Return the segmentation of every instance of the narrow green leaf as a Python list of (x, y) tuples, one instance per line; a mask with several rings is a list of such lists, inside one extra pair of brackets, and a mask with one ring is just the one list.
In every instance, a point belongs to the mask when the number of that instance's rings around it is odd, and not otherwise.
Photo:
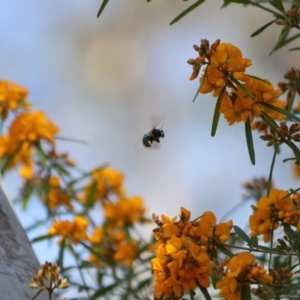
[(39, 143), (34, 143), (34, 145), (37, 155), (39, 159), (39, 161), (44, 169), (48, 168), (47, 167), (47, 157), (45, 153), (41, 147)]
[(219, 245), (218, 248), (221, 252), (231, 258), (232, 257), (235, 255), (229, 250), (225, 247), (221, 245)]
[(201, 85), (200, 85), (196, 92), (196, 93), (193, 99), (193, 101), (194, 103), (196, 99), (199, 94), (200, 88), (201, 90)]
[(84, 145), (88, 145), (88, 142), (81, 140), (80, 140), (73, 138), (69, 138), (57, 136), (54, 138), (57, 140), (72, 142)]
[(250, 75), (248, 74), (249, 77), (262, 81), (268, 84), (269, 85), (270, 85), (272, 84), (268, 81), (259, 77), (252, 75)]
[(270, 104), (265, 102), (261, 102), (259, 103), (271, 109), (273, 109), (273, 110), (283, 114), (291, 119), (296, 121), (299, 122), (300, 122), (300, 118), (289, 112), (276, 106)]
[(249, 5), (250, 5), (249, 2), (250, 1), (244, 0), (223, 0), (223, 5), (220, 7), (223, 8), (229, 5), (230, 4), (235, 3), (239, 4), (243, 4), (244, 6)]
[(98, 19), (106, 6), (108, 4), (109, 0), (103, 0), (103, 1), (99, 10), (97, 14), (97, 17)]
[(204, 287), (198, 283), (198, 282), (197, 280), (197, 285), (200, 290), (205, 298), (207, 300), (211, 300), (210, 294), (208, 292), (207, 288)]
[(300, 47), (293, 47), (295, 48), (291, 48), (287, 51), (295, 51), (300, 50)]
[(224, 86), (221, 91), (218, 97), (215, 107), (213, 119), (211, 133), (212, 138), (214, 136), (215, 136), (217, 130), (220, 114), (219, 110), (220, 108), (221, 101), (226, 87)]
[(255, 99), (255, 96), (242, 84), (237, 80), (235, 78), (231, 77), (230, 76), (230, 80), (233, 82), (244, 91), (247, 96), (253, 100)]
[(250, 287), (249, 285), (242, 285), (241, 290), (241, 299), (246, 300), (251, 300), (251, 296)]
[(279, 127), (275, 121), (265, 112), (262, 112), (261, 116), (262, 118), (268, 125), (274, 129), (278, 128)]
[(250, 245), (254, 247), (258, 247), (258, 240), (257, 236), (252, 236), (250, 239)]
[(291, 148), (294, 153), (294, 154), (296, 158), (296, 162), (295, 163), (296, 165), (300, 165), (300, 152), (299, 148), (292, 142), (289, 142), (287, 145)]
[(275, 163), (276, 157), (278, 151), (278, 147), (279, 147), (277, 143), (275, 146), (275, 147), (273, 156), (270, 169), (268, 180), (267, 187), (267, 196), (271, 195), (270, 194), (270, 192), (272, 184), (272, 176)]
[(291, 240), (297, 238), (298, 236), (298, 234), (292, 229), (290, 225), (286, 224), (283, 223), (283, 225), (284, 231)]
[(255, 154), (253, 140), (251, 126), (249, 118), (245, 124), (245, 132), (247, 144), (250, 160), (253, 165), (255, 165)]
[(273, 47), (270, 53), (269, 52), (270, 57), (273, 53), (274, 52), (281, 47), (282, 47), (283, 43), (285, 40), (289, 32), (289, 29), (285, 29), (281, 34), (278, 39), (274, 46)]
[(42, 288), (42, 289), (38, 291), (36, 295), (31, 298), (30, 300), (34, 300), (38, 298), (37, 297), (42, 293), (40, 292), (44, 291), (44, 288)]
[(273, 24), (274, 20), (273, 20), (269, 22), (260, 28), (250, 35), (250, 37), (254, 37), (258, 35), (271, 25)]
[(249, 244), (251, 244), (251, 241), (248, 235), (239, 227), (235, 225), (233, 227), (235, 233), (244, 241)]
[(209, 68), (206, 68), (203, 76), (203, 80), (198, 89), (197, 90), (195, 97), (193, 98), (193, 102), (194, 102), (199, 94), (200, 91), (205, 81), (207, 75), (208, 69)]
[(54, 237), (54, 236), (47, 234), (48, 235), (43, 235), (35, 238), (31, 240), (31, 243), (39, 242), (41, 241), (50, 239)]
[(3, 176), (6, 170), (9, 166), (12, 161), (16, 155), (20, 150), (23, 144), (24, 143), (20, 143), (19, 145), (12, 154), (1, 159), (0, 164), (0, 171)]
[(216, 285), (217, 283), (220, 279), (220, 277), (215, 276), (211, 276), (211, 281), (214, 288), (216, 289)]
[(272, 5), (280, 11), (283, 12), (285, 10), (281, 0), (273, 0), (268, 2), (272, 3)]
[(176, 18), (171, 21), (170, 25), (172, 25), (177, 22), (186, 15), (196, 8), (200, 5), (206, 1), (204, 0), (200, 0), (198, 1), (185, 10), (179, 15)]
[(286, 45), (299, 38), (300, 36), (300, 34), (297, 34), (283, 41), (281, 45), (277, 48), (276, 49), (277, 51), (280, 47), (281, 48)]

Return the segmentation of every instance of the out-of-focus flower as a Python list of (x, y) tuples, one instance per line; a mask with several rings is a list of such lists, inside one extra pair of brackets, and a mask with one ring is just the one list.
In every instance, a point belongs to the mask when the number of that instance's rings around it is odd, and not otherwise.
[(145, 218), (144, 216), (145, 210), (144, 204), (142, 198), (138, 197), (131, 197), (129, 198), (121, 197), (115, 202), (106, 202), (103, 204), (104, 210), (104, 214), (106, 218), (109, 222), (114, 224), (114, 226), (118, 227), (122, 227), (126, 224), (131, 225), (136, 222), (140, 221), (143, 222)]
[(52, 227), (48, 229), (48, 233), (51, 235), (57, 235), (61, 236), (61, 237), (58, 243), (61, 244), (63, 240), (68, 239), (69, 239), (71, 243), (77, 244), (82, 240), (87, 240), (88, 236), (86, 232), (89, 223), (84, 217), (78, 216), (76, 216), (74, 220), (75, 221), (55, 221), (52, 226)]
[[(115, 169), (105, 167), (96, 170), (92, 172), (91, 177), (92, 177), (92, 181), (88, 183), (84, 189), (84, 193), (80, 200), (83, 204), (87, 204), (89, 202), (98, 200), (102, 201), (106, 199), (110, 195), (114, 195), (121, 196), (125, 194), (125, 188), (123, 187), (124, 175)], [(93, 199), (89, 199), (91, 194), (94, 194)]]
[(16, 84), (6, 80), (2, 80), (1, 82), (0, 80), (0, 115), (3, 120), (4, 120), (8, 117), (9, 111), (25, 110), (29, 108), (30, 104), (26, 101), (26, 98), (28, 94), (28, 90), (27, 89)]

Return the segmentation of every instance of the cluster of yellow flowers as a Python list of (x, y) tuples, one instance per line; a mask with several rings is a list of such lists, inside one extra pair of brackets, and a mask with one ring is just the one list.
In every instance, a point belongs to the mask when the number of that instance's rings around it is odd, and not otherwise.
[(155, 283), (154, 286), (155, 295), (158, 299), (163, 294), (165, 299), (174, 296), (180, 299), (185, 292), (192, 292), (195, 287), (199, 284), (203, 287), (208, 287), (210, 284), (209, 279), (211, 267), (210, 255), (212, 255), (219, 244), (226, 242), (229, 238), (231, 229), (233, 225), (231, 220), (225, 223), (216, 224), (216, 218), (212, 212), (206, 211), (199, 220), (190, 221), (190, 212), (182, 207), (181, 210), (180, 218), (177, 222), (177, 217), (171, 219), (162, 214), (161, 221), (158, 216), (153, 215), (154, 220), (158, 226), (153, 232), (155, 237), (158, 241), (152, 248), (156, 249), (156, 257), (151, 261), (153, 266)]
[(191, 80), (196, 79), (202, 66), (206, 66), (203, 76), (200, 77), (200, 87), (199, 92), (203, 94), (212, 93), (213, 97), (221, 96), (220, 103), (219, 112), (222, 113), (230, 125), (240, 121), (247, 122), (248, 118), (251, 124), (256, 116), (260, 116), (264, 111), (273, 118), (281, 120), (285, 117), (281, 114), (263, 105), (263, 102), (284, 109), (284, 103), (277, 98), (283, 93), (280, 89), (275, 90), (272, 84), (267, 80), (263, 80), (245, 73), (247, 67), (251, 66), (251, 60), (242, 57), (242, 51), (237, 47), (228, 43), (220, 43), (220, 40), (216, 40), (210, 47), (208, 40), (201, 40), (200, 47), (195, 45), (194, 48), (198, 53), (199, 56), (195, 59), (189, 59), (187, 62), (193, 66), (193, 72), (190, 78)]
[(47, 142), (51, 147), (54, 143), (54, 138), (59, 129), (59, 128), (50, 121), (42, 111), (29, 111), (30, 105), (26, 100), (28, 91), (24, 88), (8, 81), (0, 81), (0, 114), (2, 121), (6, 120), (10, 110), (11, 111), (19, 112), (18, 114), (11, 123), (6, 134), (0, 136), (0, 157), (2, 160), (2, 172), (6, 169), (8, 169), (20, 166), (19, 173), (24, 179), (29, 180), (33, 177), (34, 169), (33, 157), (34, 153), (34, 148), (39, 146), (43, 142)]
[(295, 226), (297, 233), (300, 233), (300, 212), (299, 199), (297, 202), (298, 194), (291, 196), (288, 191), (279, 190), (273, 189), (275, 190), (271, 190), (270, 195), (262, 197), (258, 202), (256, 206), (252, 206), (253, 212), (249, 219), (251, 232), (249, 236), (263, 235), (264, 242), (270, 242), (271, 236), (276, 229), (285, 224)]
[[(131, 266), (138, 251), (138, 242), (130, 236), (130, 231), (137, 222), (145, 222), (145, 209), (142, 198), (136, 197), (127, 197), (123, 185), (124, 178), (123, 174), (111, 168), (105, 167), (96, 169), (91, 172), (83, 174), (82, 178), (75, 180), (70, 177), (76, 164), (65, 154), (57, 154), (55, 144), (55, 138), (59, 128), (50, 121), (42, 111), (30, 110), (30, 105), (26, 99), (28, 93), (26, 89), (8, 81), (0, 81), (0, 117), (2, 122), (8, 119), (9, 112), (14, 111), (16, 115), (9, 125), (5, 127), (6, 133), (0, 136), (0, 155), (2, 172), (17, 167), (21, 176), (26, 180), (23, 189), (23, 198), (29, 198), (32, 193), (37, 193), (43, 201), (50, 215), (54, 217), (54, 221), (48, 232), (50, 236), (60, 236), (58, 243), (63, 247), (63, 242), (69, 242), (73, 244), (84, 243), (90, 247), (90, 261), (98, 265), (115, 264), (111, 262), (120, 262), (127, 266)], [(98, 216), (98, 220), (104, 224), (96, 223), (88, 216), (89, 210), (100, 204), (104, 214)], [(60, 217), (61, 208), (70, 216), (66, 219)], [(83, 186), (75, 189), (75, 185), (84, 180)], [(78, 214), (78, 207), (83, 208), (82, 212)], [(74, 168), (69, 172), (68, 167)]]
[[(137, 241), (129, 235), (129, 230), (138, 222), (145, 222), (145, 208), (143, 204), (143, 200), (139, 197), (126, 197), (123, 182), (124, 178), (123, 174), (113, 169), (105, 167), (91, 172), (91, 179), (82, 190), (82, 195), (78, 197), (80, 202), (87, 208), (92, 209), (97, 203), (101, 205), (103, 212), (103, 224), (95, 226), (89, 227), (90, 223), (85, 216), (76, 216), (73, 221), (61, 220), (63, 221), (55, 221), (48, 232), (52, 236), (57, 235), (61, 237), (59, 241), (60, 244), (66, 240), (76, 244), (80, 242), (87, 243), (93, 249), (89, 257), (89, 261), (96, 264), (99, 268), (106, 265), (115, 266), (116, 262), (120, 262), (129, 268), (137, 254)], [(57, 187), (52, 191), (57, 194), (50, 194), (50, 207), (59, 199), (63, 200), (60, 204), (69, 206), (73, 205), (66, 200), (66, 194), (58, 193)], [(92, 230), (91, 235), (87, 232)]]
[[(233, 226), (232, 221), (225, 222), (217, 224), (215, 215), (209, 211), (205, 212), (200, 218), (190, 222), (190, 212), (182, 207), (178, 221), (176, 217), (171, 219), (164, 215), (160, 218), (153, 214), (153, 218), (158, 227), (153, 230), (157, 242), (150, 248), (156, 252), (152, 262), (155, 283), (154, 288), (155, 299), (182, 298), (185, 293), (190, 293), (193, 297), (195, 287), (198, 286), (205, 289), (210, 286), (210, 276), (217, 279), (214, 286), (220, 290), (219, 294), (224, 298), (230, 300), (240, 300), (242, 295), (246, 293), (250, 294), (250, 286), (260, 284), (276, 284), (280, 286), (284, 280), (293, 276), (289, 268), (283, 271), (276, 272), (270, 268), (269, 275), (262, 262), (258, 264), (254, 256), (248, 252), (241, 252), (234, 255), (227, 252), (230, 258), (226, 258), (218, 262), (218, 250), (227, 251), (229, 245), (223, 244), (229, 240)], [(250, 216), (251, 236), (263, 235), (266, 243), (273, 231), (281, 225), (288, 224), (299, 227), (299, 221), (300, 211), (286, 191), (273, 190), (269, 198), (265, 195), (260, 199), (253, 215)]]

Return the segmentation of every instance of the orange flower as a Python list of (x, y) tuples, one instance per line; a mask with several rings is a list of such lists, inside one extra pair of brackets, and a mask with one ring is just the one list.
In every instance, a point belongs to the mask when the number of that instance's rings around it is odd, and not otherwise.
[(228, 262), (224, 261), (226, 268), (223, 275), (222, 279), (218, 282), (217, 281), (216, 287), (221, 290), (219, 294), (226, 299), (231, 300), (241, 300), (241, 287), (244, 285), (257, 284), (256, 280), (262, 281), (267, 284), (272, 282), (274, 278), (270, 275), (267, 275), (263, 265), (258, 265), (255, 260), (255, 257), (251, 254), (247, 252), (242, 252), (231, 258)]
[(48, 229), (48, 233), (51, 235), (58, 235), (62, 236), (58, 243), (61, 244), (64, 239), (70, 239), (71, 243), (78, 244), (80, 240), (87, 240), (88, 238), (86, 231), (88, 225), (88, 221), (83, 217), (79, 216), (76, 216), (74, 220), (75, 221), (55, 221), (52, 226), (52, 227)]
[(297, 230), (300, 230), (298, 226), (299, 222), (299, 217), (300, 213), (297, 209), (294, 202), (290, 196), (288, 196), (289, 192), (288, 191), (278, 190), (271, 190), (269, 197), (268, 196), (264, 196), (258, 201), (257, 206), (252, 214), (249, 219), (251, 232), (249, 236), (262, 235), (265, 242), (270, 241), (271, 233), (279, 227), (283, 223), (292, 225), (297, 226)]
[(143, 221), (144, 218), (145, 208), (143, 205), (143, 200), (139, 197), (129, 197), (131, 198), (120, 197), (116, 203), (109, 202), (105, 202), (103, 206), (104, 208), (104, 214), (107, 220), (114, 223), (114, 225), (118, 227), (122, 227), (127, 224), (133, 225), (132, 224), (139, 221)]

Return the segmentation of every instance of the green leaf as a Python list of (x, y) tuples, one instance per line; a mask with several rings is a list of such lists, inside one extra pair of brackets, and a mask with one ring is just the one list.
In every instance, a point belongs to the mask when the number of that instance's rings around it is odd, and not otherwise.
[(85, 141), (72, 138), (69, 138), (57, 136), (55, 138), (56, 140), (60, 140), (65, 141), (72, 142), (84, 145), (89, 145), (88, 142)]
[(259, 77), (252, 75), (250, 75), (248, 74), (249, 77), (262, 81), (268, 84), (269, 85), (270, 85), (272, 84), (268, 81)]
[(225, 247), (221, 245), (218, 245), (218, 248), (222, 253), (231, 258), (232, 257), (235, 255), (229, 250)]
[(286, 224), (283, 223), (284, 232), (287, 234), (288, 238), (292, 240), (293, 239), (297, 238), (298, 237), (298, 233), (297, 235), (296, 231), (293, 230), (290, 225)]
[(246, 300), (251, 300), (251, 296), (250, 287), (249, 285), (242, 285), (241, 290), (241, 299)]
[(263, 111), (261, 115), (262, 119), (271, 127), (274, 129), (278, 128), (279, 127), (275, 121), (265, 112)]
[(211, 133), (212, 138), (214, 136), (215, 136), (217, 130), (220, 114), (219, 110), (220, 108), (221, 101), (226, 87), (224, 86), (221, 91), (218, 97), (215, 107), (213, 119)]
[(246, 87), (233, 77), (230, 77), (230, 80), (233, 82), (244, 91), (247, 96), (253, 100), (255, 99), (255, 97)]
[(294, 154), (296, 158), (296, 162), (295, 163), (296, 165), (300, 165), (300, 152), (299, 148), (292, 142), (289, 142), (287, 145), (291, 148), (294, 153)]
[(39, 159), (39, 161), (44, 169), (47, 169), (47, 157), (45, 153), (41, 147), (39, 143), (34, 143), (34, 146), (36, 150), (36, 153)]
[(272, 0), (268, 2), (271, 4), (280, 11), (283, 12), (285, 10), (281, 0)]
[(48, 235), (43, 235), (35, 238), (31, 240), (31, 243), (39, 242), (44, 240), (48, 240), (54, 237), (55, 236), (51, 235), (47, 234)]
[(171, 21), (170, 25), (172, 25), (177, 22), (186, 15), (196, 8), (200, 5), (206, 1), (204, 0), (200, 0), (198, 1), (185, 10), (179, 15), (176, 18)]
[(276, 50), (277, 50), (282, 47), (286, 45), (299, 38), (300, 36), (300, 34), (297, 34), (285, 40), (284, 41), (280, 46), (281, 47), (276, 48)]
[(255, 154), (253, 140), (251, 126), (249, 118), (245, 124), (245, 132), (247, 144), (250, 160), (253, 165), (255, 165)]
[(30, 299), (30, 300), (34, 300), (38, 298), (36, 297), (40, 296), (38, 295), (42, 293), (41, 292), (45, 289), (43, 287), (42, 289), (38, 291), (36, 295), (31, 298)]
[(281, 47), (282, 47), (285, 40), (289, 32), (289, 29), (285, 29), (281, 34), (278, 39), (274, 46), (273, 47), (270, 53), (269, 52), (270, 57), (273, 53), (274, 52)]
[(200, 290), (205, 298), (207, 300), (211, 300), (210, 294), (208, 292), (207, 288), (204, 287), (198, 283), (198, 282), (197, 280), (197, 285)]
[(222, 1), (224, 2), (222, 6), (220, 7), (223, 8), (227, 6), (232, 3), (241, 4), (245, 5), (243, 6), (250, 5), (249, 2), (250, 1), (244, 0), (226, 0)]
[(278, 107), (265, 102), (261, 102), (259, 103), (273, 110), (283, 114), (291, 119), (296, 121), (299, 122), (300, 122), (300, 118), (294, 115), (294, 114), (287, 111)]
[(252, 236), (250, 239), (250, 245), (254, 247), (258, 247), (258, 240), (257, 236)]
[(260, 28), (250, 35), (250, 37), (254, 37), (258, 35), (271, 25), (273, 24), (274, 20), (273, 20), (269, 22)]
[(244, 241), (249, 244), (251, 244), (251, 241), (248, 235), (239, 227), (235, 225), (233, 227), (235, 233)]
[(300, 50), (300, 47), (293, 47), (295, 48), (291, 48), (287, 51), (295, 51)]
[(277, 143), (275, 146), (275, 147), (273, 156), (271, 165), (268, 179), (267, 188), (267, 196), (271, 195), (270, 194), (270, 192), (272, 184), (272, 176), (275, 163), (276, 157), (278, 150), (279, 147)]
[(220, 277), (215, 276), (211, 276), (211, 281), (214, 288), (216, 289), (216, 285), (217, 283), (220, 279)]
[(103, 0), (103, 1), (99, 10), (97, 14), (97, 18), (99, 18), (107, 4), (108, 4), (109, 0)]
[(203, 76), (203, 80), (198, 89), (197, 90), (196, 94), (193, 99), (193, 103), (194, 102), (199, 94), (200, 91), (203, 85), (207, 75), (208, 69), (209, 68), (206, 68)]
[(20, 143), (18, 146), (11, 155), (7, 156), (5, 156), (5, 157), (1, 159), (0, 164), (0, 171), (3, 176), (6, 170), (9, 166), (12, 161), (16, 155), (20, 150), (23, 144), (24, 143)]

